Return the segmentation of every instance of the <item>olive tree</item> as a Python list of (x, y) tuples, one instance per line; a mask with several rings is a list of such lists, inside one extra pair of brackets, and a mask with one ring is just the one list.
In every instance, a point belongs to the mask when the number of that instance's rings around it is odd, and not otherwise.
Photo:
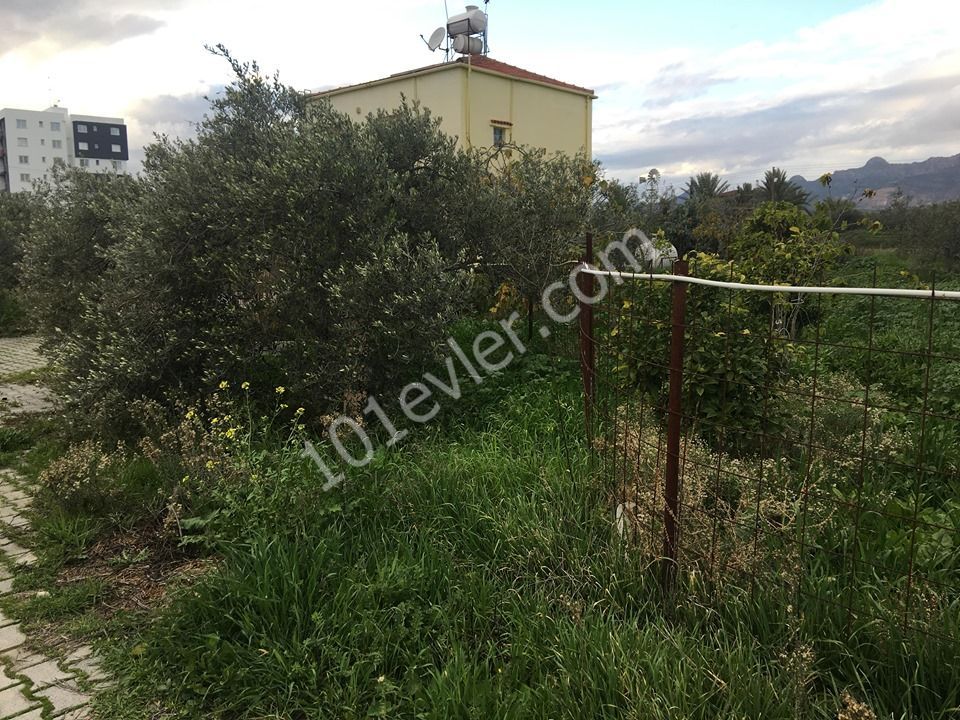
[[(71, 322), (61, 321), (50, 339), (64, 370), (64, 394), (96, 427), (117, 433), (131, 429), (131, 402), (144, 398), (166, 405), (201, 398), (222, 379), (251, 382), (251, 392), (272, 395), (274, 386), (284, 385), (299, 405), (324, 410), (351, 396), (382, 391), (408, 381), (413, 369), (429, 362), (461, 304), (459, 260), (471, 242), (461, 185), (475, 182), (474, 164), (438, 128), (438, 122), (415, 106), (376, 114), (357, 124), (325, 103), (308, 105), (303, 95), (217, 48), (235, 70), (236, 80), (213, 101), (193, 140), (159, 139), (149, 147), (135, 197), (124, 203), (104, 203), (100, 190), (74, 176), (48, 202), (52, 213), (58, 205), (79, 210), (48, 220), (47, 234), (61, 233), (70, 263), (62, 271), (74, 288), (49, 309), (51, 319), (76, 298)], [(58, 297), (41, 265), (54, 249), (44, 241), (31, 251), (37, 296)], [(104, 208), (106, 216), (84, 214)]]

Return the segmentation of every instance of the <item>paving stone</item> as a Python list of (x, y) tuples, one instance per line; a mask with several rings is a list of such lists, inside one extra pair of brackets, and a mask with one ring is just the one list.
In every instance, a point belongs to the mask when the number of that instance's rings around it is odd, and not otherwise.
[[(89, 720), (92, 716), (89, 712), (88, 708), (82, 707), (70, 711), (58, 717), (57, 720)], [(20, 720), (18, 717), (16, 720)]]
[(59, 683), (73, 678), (73, 673), (61, 669), (55, 659), (49, 659), (38, 664), (22, 669), (19, 673), (29, 678), (35, 687), (41, 688), (55, 683)]
[(39, 706), (24, 714), (18, 715), (11, 720), (43, 720), (43, 706)]
[(0, 384), (0, 418), (4, 415), (17, 415), (44, 412), (54, 409), (53, 396), (48, 389), (34, 385), (14, 384)]
[(22, 685), (17, 685), (4, 690), (0, 694), (0, 718), (5, 718), (26, 711), (38, 705), (35, 702), (28, 700), (25, 695), (21, 692)]
[(13, 674), (7, 671), (6, 667), (0, 666), (0, 690), (20, 684), (20, 680), (13, 676)]
[(39, 691), (35, 694), (46, 697), (52, 704), (54, 708), (52, 715), (55, 717), (65, 711), (85, 705), (89, 702), (90, 696), (79, 691), (73, 683), (64, 683), (57, 685), (52, 685)]
[(13, 582), (13, 578), (5, 578), (0, 580), (0, 594), (9, 594), (12, 590)]
[(15, 648), (23, 644), (26, 640), (26, 638), (20, 629), (19, 624), (10, 625), (0, 628), (0, 652)]
[(14, 624), (17, 622), (13, 619), (7, 617), (0, 609), (0, 627), (8, 625)]
[(32, 565), (36, 563), (37, 559), (36, 555), (32, 551), (28, 551), (15, 558), (16, 565), (27, 566)]
[(15, 558), (28, 552), (26, 548), (24, 548), (13, 541), (9, 541), (1, 547), (3, 551), (8, 557)]
[(30, 521), (22, 515), (17, 514), (13, 517), (4, 521), (12, 527), (17, 528), (26, 528), (30, 526)]
[(39, 353), (39, 338), (26, 336), (28, 337), (0, 338), (0, 375), (6, 375), (40, 368), (46, 366), (48, 361)]
[(70, 665), (78, 663), (92, 656), (93, 654), (93, 650), (91, 646), (87, 645), (82, 645), (66, 655), (66, 664)]
[(11, 663), (14, 673), (18, 673), (24, 669), (45, 661), (49, 659), (45, 656), (35, 652), (26, 645), (22, 645), (3, 654), (6, 659)]
[(93, 656), (80, 661), (73, 665), (69, 666), (72, 670), (80, 670), (86, 675), (88, 680), (92, 682), (99, 682), (108, 678), (107, 674), (101, 669), (99, 660)]

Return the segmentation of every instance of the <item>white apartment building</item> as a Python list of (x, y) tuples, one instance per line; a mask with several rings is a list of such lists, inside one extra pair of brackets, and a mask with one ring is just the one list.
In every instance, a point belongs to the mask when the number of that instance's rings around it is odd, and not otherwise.
[(16, 192), (30, 190), (35, 181), (48, 178), (55, 163), (83, 167), (93, 172), (125, 172), (129, 155), (126, 127), (122, 118), (75, 115), (71, 116), (67, 109), (54, 106), (43, 111), (35, 111), (7, 108), (0, 109), (0, 192)]

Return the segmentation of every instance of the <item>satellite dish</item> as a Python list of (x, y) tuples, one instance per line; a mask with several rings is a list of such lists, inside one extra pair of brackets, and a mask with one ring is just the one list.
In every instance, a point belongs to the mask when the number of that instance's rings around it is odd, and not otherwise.
[(430, 50), (434, 51), (438, 49), (446, 36), (445, 28), (439, 26), (431, 35), (427, 43)]

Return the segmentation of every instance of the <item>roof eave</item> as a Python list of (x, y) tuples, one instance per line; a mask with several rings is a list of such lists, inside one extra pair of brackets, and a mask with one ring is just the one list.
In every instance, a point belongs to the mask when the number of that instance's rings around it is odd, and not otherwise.
[(582, 88), (541, 81), (534, 78), (520, 77), (489, 68), (475, 66), (466, 63), (450, 62), (425, 67), (415, 70), (399, 73), (375, 80), (310, 93), (306, 96), (308, 100), (326, 97), (331, 97), (351, 91), (363, 88), (373, 87), (408, 78), (420, 76), (453, 68), (469, 69), (473, 72), (480, 72), (519, 82), (524, 82), (555, 90), (567, 92), (588, 98), (592, 100), (598, 97), (592, 89)]

